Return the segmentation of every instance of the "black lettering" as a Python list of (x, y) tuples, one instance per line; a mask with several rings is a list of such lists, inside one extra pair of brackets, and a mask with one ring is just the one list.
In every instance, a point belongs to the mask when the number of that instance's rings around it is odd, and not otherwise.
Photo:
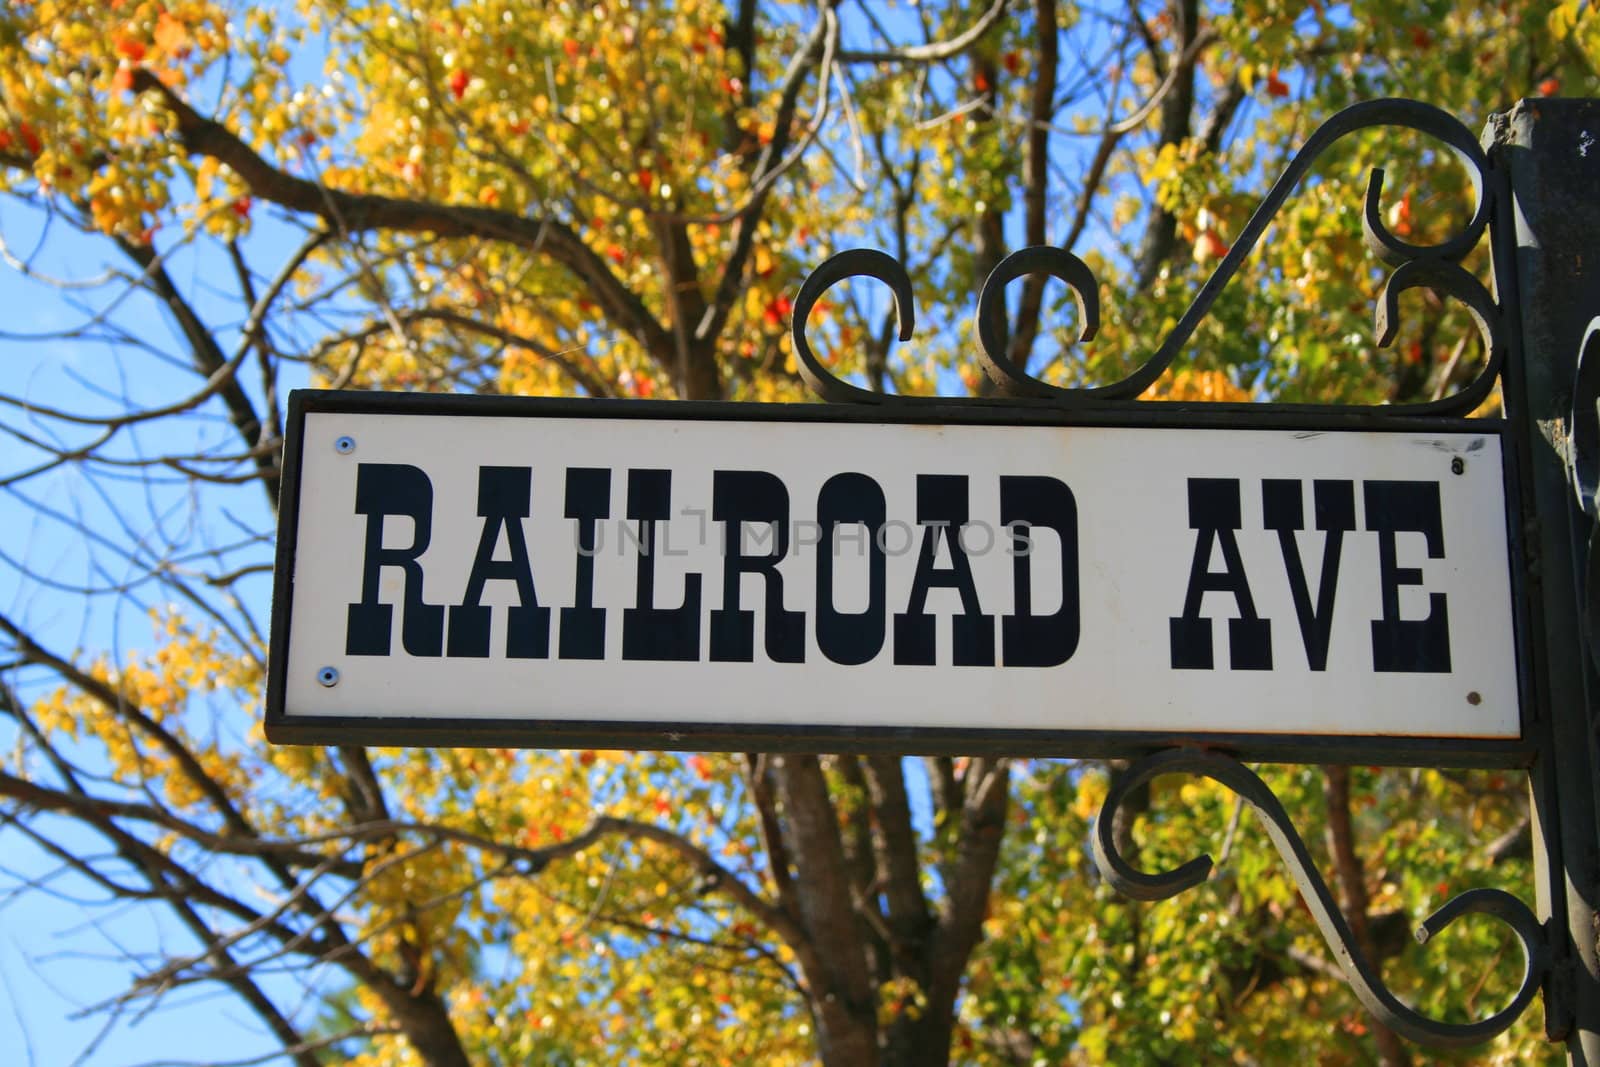
[(629, 471), (627, 517), (638, 522), (639, 546), (635, 607), (624, 609), (623, 632), (623, 660), (695, 661), (699, 658), (701, 574), (686, 574), (683, 604), (677, 608), (658, 608), (654, 606), (655, 588), (655, 551), (657, 524), (670, 518), (671, 470), (634, 469)]
[[(550, 610), (538, 604), (522, 520), (531, 514), (531, 467), (480, 466), (479, 470), (477, 514), (485, 520), (462, 603), (449, 608), (448, 656), (460, 658), (481, 658), (489, 656), (491, 609), (480, 603), (486, 583), (491, 580), (512, 581), (516, 586), (520, 605), (508, 609), (505, 655), (512, 659), (544, 658), (548, 655)], [(494, 560), (494, 553), (503, 530), (510, 559)]]
[[(789, 498), (783, 481), (768, 471), (713, 471), (713, 520), (724, 523), (724, 571), (722, 608), (710, 611), (710, 660), (729, 662), (751, 662), (754, 658), (754, 612), (740, 609), (740, 582), (743, 574), (759, 574), (764, 580), (764, 644), (767, 655), (773, 662), (803, 663), (805, 648), (805, 613), (784, 609), (782, 577), (776, 566), (789, 553)], [(770, 553), (746, 555), (742, 535), (742, 523), (772, 524), (774, 544)]]
[(1325, 534), (1320, 579), (1314, 607), (1295, 533), (1304, 529), (1302, 486), (1299, 480), (1268, 479), (1263, 482), (1264, 526), (1277, 532), (1310, 670), (1326, 671), (1343, 537), (1344, 533), (1355, 530), (1353, 481), (1317, 480), (1313, 483), (1315, 526)]
[[(1189, 478), (1188, 483), (1189, 525), (1198, 532), (1182, 616), (1170, 619), (1171, 664), (1173, 669), (1214, 669), (1211, 619), (1200, 617), (1203, 594), (1214, 591), (1233, 594), (1240, 617), (1229, 620), (1230, 666), (1236, 670), (1271, 670), (1270, 621), (1257, 616), (1235, 535), (1241, 524), (1240, 484), (1237, 479)], [(1221, 547), (1225, 570), (1218, 572), (1208, 570), (1213, 544)]]
[[(1041, 476), (1001, 476), (1000, 481), (1000, 520), (1013, 537), (1013, 567), (1015, 614), (1002, 617), (1002, 653), (1004, 666), (1053, 667), (1067, 661), (1074, 654), (1080, 634), (1077, 515), (1075, 499), (1068, 485), (1054, 478)], [(1049, 615), (1033, 615), (1031, 599), (1032, 540), (1027, 531), (1033, 525), (1055, 530), (1061, 542), (1062, 606)]]
[(1407, 620), (1400, 617), (1399, 590), (1402, 585), (1422, 585), (1421, 569), (1398, 566), (1395, 535), (1397, 531), (1420, 532), (1425, 536), (1428, 558), (1441, 559), (1444, 555), (1439, 484), (1431, 481), (1369, 481), (1363, 483), (1366, 529), (1378, 532), (1382, 618), (1371, 623), (1374, 670), (1381, 672), (1448, 673), (1451, 667), (1446, 596), (1441, 593), (1429, 593), (1429, 614), (1425, 619)]
[[(418, 560), (430, 544), (433, 495), (432, 484), (423, 470), (411, 465), (361, 463), (358, 467), (355, 512), (367, 516), (364, 553), (361, 602), (348, 606), (346, 654), (382, 656), (390, 655), (393, 607), (378, 602), (380, 571), (385, 566), (401, 567), (404, 575), (403, 608), (401, 632), (403, 650), (411, 656), (440, 656), (443, 644), (444, 607), (423, 602), (423, 571)], [(415, 522), (412, 543), (408, 548), (388, 549), (383, 547), (384, 519), (390, 516), (408, 516)]]
[(560, 609), (559, 656), (563, 659), (604, 659), (605, 609), (594, 607), (594, 558), (600, 547), (597, 537), (598, 520), (609, 517), (611, 470), (604, 468), (569, 468), (566, 473), (564, 516), (578, 521), (574, 605)]
[[(972, 573), (958, 533), (968, 520), (968, 478), (960, 475), (917, 475), (917, 521), (925, 528), (906, 612), (894, 615), (894, 662), (898, 665), (932, 665), (935, 661), (935, 617), (925, 612), (927, 595), (931, 588), (955, 588), (960, 596), (962, 613), (952, 618), (953, 660), (957, 666), (994, 666), (994, 617), (982, 614)], [(950, 568), (936, 567), (937, 545), (941, 531), (951, 557)]]
[[(865, 474), (850, 472), (831, 476), (819, 490), (817, 506), (820, 531), (817, 560), (817, 615), (816, 632), (819, 649), (832, 661), (846, 666), (867, 663), (880, 653), (885, 639), (886, 609), (886, 556), (879, 535), (886, 520), (886, 501), (880, 485)], [(834, 571), (837, 548), (835, 543), (838, 526), (860, 524), (866, 529), (860, 542), (869, 556), (868, 604), (864, 612), (842, 613), (834, 607)]]

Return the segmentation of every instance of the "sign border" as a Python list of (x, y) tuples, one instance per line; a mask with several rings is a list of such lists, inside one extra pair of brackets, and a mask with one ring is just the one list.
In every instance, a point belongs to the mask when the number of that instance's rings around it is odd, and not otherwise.
[[(1533, 687), (1527, 664), (1527, 601), (1523, 569), (1514, 565), (1523, 553), (1514, 437), (1507, 419), (1390, 415), (1379, 410), (1330, 407), (1147, 401), (1069, 410), (1051, 402), (1008, 399), (954, 399), (947, 403), (840, 405), (490, 396), (299, 389), (289, 395), (279, 499), (264, 729), (267, 741), (279, 744), (450, 747), (645, 749), (692, 751), (848, 752), (917, 755), (989, 755), (1133, 758), (1176, 746), (1219, 752), (1244, 761), (1406, 766), (1507, 768), (1530, 766), (1536, 754)], [(749, 727), (702, 723), (289, 715), (284, 707), (305, 416), (312, 413), (431, 416), (570, 417), (661, 420), (1046, 426), (1489, 434), (1500, 438), (1520, 724), (1519, 738), (1458, 738), (1170, 731), (1124, 731), (754, 724)]]

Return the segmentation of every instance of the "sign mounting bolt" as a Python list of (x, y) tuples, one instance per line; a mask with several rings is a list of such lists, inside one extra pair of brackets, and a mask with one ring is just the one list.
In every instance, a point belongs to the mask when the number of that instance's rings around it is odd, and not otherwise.
[(1458, 475), (1463, 475), (1465, 468), (1465, 461), (1461, 456), (1452, 457), (1451, 464), (1451, 469), (1453, 474)]
[(345, 455), (353, 453), (356, 448), (356, 442), (354, 438), (348, 435), (342, 435), (335, 440), (334, 445), (334, 449), (338, 454)]
[(338, 684), (340, 677), (339, 671), (335, 668), (331, 666), (324, 666), (317, 673), (317, 680), (321, 686), (332, 688)]

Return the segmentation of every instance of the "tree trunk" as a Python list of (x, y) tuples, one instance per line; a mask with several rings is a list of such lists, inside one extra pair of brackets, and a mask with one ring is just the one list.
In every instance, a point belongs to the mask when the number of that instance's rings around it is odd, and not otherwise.
[(874, 1067), (878, 1065), (876, 991), (868, 973), (863, 948), (856, 934), (856, 920), (837, 815), (817, 756), (786, 755), (774, 761), (784, 804), (784, 834), (799, 877), (797, 901), (803, 928), (815, 954), (805, 974), (816, 1025), (819, 1057), (826, 1067)]
[[(1327, 808), (1329, 847), (1334, 859), (1341, 892), (1343, 910), (1359, 950), (1376, 967), (1379, 958), (1375, 950), (1368, 917), (1369, 900), (1365, 884), (1365, 873), (1356, 850), (1350, 805), (1350, 774), (1348, 766), (1330, 766), (1325, 768), (1325, 797)], [(1374, 1018), (1369, 1024), (1382, 1067), (1410, 1067), (1411, 1058), (1406, 1047), (1398, 1036)]]
[(403, 1033), (409, 1045), (428, 1067), (473, 1067), (445, 1006), (439, 997), (430, 990), (414, 994), (385, 979), (369, 985), (383, 1000), (393, 1020)]

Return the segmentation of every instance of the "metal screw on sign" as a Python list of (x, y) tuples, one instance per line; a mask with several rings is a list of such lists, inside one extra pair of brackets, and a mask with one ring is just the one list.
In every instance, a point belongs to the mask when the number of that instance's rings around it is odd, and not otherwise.
[(347, 455), (353, 453), (356, 447), (356, 442), (354, 438), (348, 435), (344, 435), (337, 438), (334, 443), (334, 450), (341, 455)]
[(1462, 457), (1458, 456), (1451, 459), (1451, 469), (1453, 474), (1458, 476), (1464, 474), (1465, 466), (1465, 462)]
[(325, 687), (333, 687), (338, 684), (340, 676), (338, 670), (331, 666), (324, 666), (317, 672), (317, 679), (320, 684)]

